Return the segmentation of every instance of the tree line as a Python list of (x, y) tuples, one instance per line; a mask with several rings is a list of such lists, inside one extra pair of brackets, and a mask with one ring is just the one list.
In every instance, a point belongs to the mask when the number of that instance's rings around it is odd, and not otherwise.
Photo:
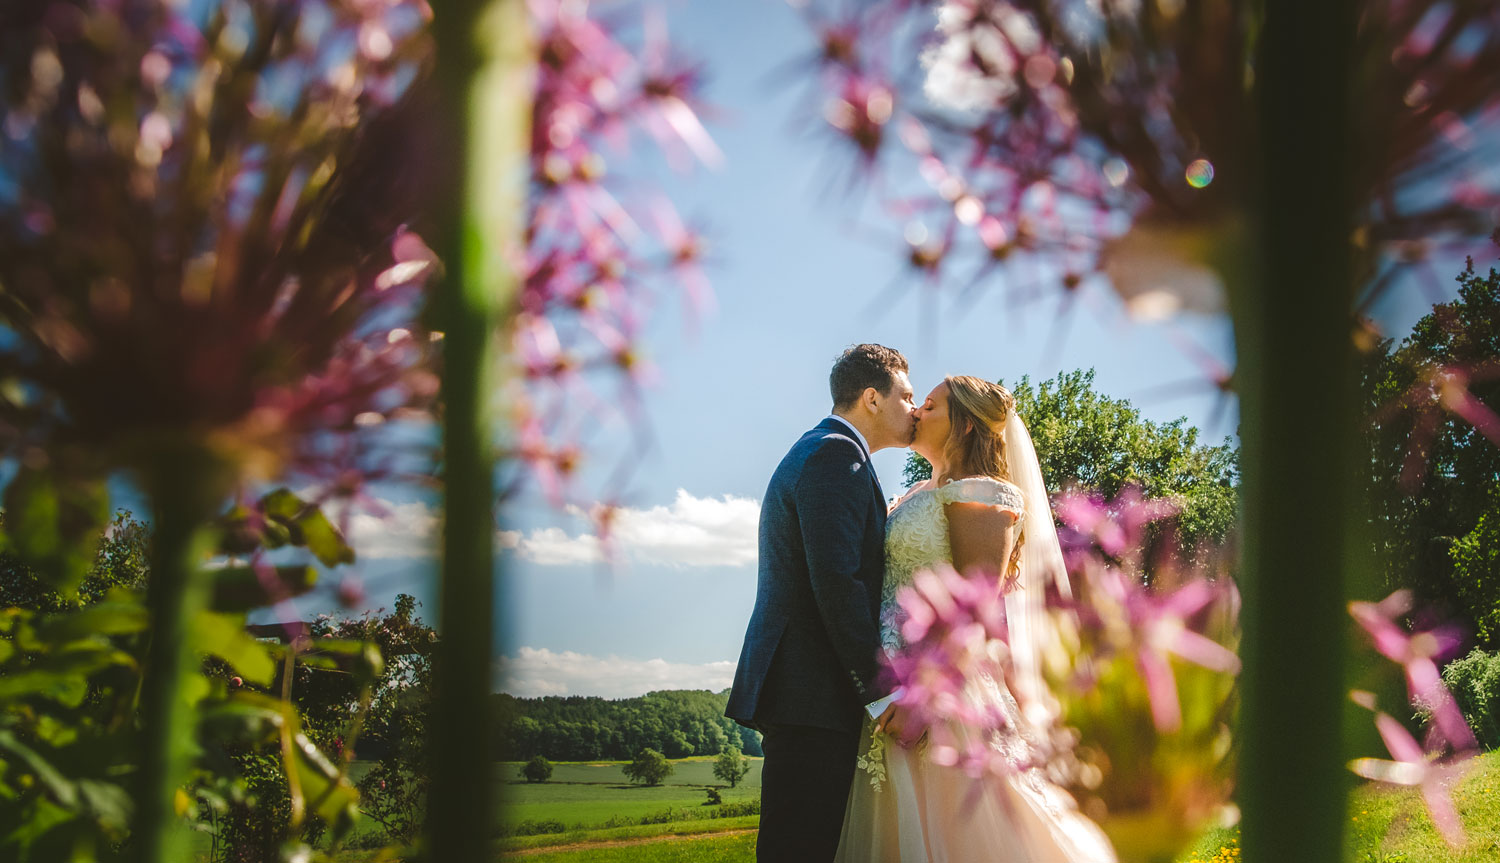
[(723, 716), (729, 691), (667, 690), (632, 698), (610, 700), (583, 696), (520, 698), (505, 693), (495, 695), (495, 755), (498, 760), (525, 761), (537, 756), (560, 761), (633, 759), (644, 749), (652, 749), (669, 758), (716, 754), (734, 747), (751, 756), (761, 756), (758, 735)]

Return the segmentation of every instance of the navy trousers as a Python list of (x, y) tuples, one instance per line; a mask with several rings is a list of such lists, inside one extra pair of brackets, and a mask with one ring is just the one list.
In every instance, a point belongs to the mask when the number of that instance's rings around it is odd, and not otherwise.
[(761, 817), (756, 851), (758, 863), (824, 863), (832, 860), (836, 852), (857, 759), (858, 731), (845, 732), (806, 726), (773, 724), (761, 726), (763, 757), (761, 784)]

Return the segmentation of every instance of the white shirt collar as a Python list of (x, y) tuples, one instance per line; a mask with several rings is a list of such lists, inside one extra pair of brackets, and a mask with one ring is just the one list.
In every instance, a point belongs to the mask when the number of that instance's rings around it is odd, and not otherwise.
[(864, 453), (868, 456), (870, 449), (866, 439), (854, 425), (844, 418), (835, 414), (830, 414), (829, 417), (841, 423), (847, 427), (853, 432), (861, 446)]

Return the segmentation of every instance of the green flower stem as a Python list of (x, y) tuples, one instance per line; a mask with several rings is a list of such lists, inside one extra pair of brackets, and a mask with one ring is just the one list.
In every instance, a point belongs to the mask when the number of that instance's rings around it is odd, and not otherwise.
[(495, 391), (496, 340), (501, 310), (510, 308), (518, 284), (513, 262), (520, 259), (534, 67), (527, 17), (522, 0), (437, 3), (434, 16), (438, 90), (444, 101), (442, 120), (454, 167), (447, 215), (438, 240), (445, 269), (437, 297), (444, 332), (442, 401), (445, 502), (439, 640), (434, 670), (436, 701), (430, 730), (432, 787), (428, 803), (428, 859), (435, 861), (485, 860), (493, 855), (487, 844), (493, 817), (489, 749), (495, 560), (493, 550), (495, 528), (493, 438), (489, 407)]
[(298, 640), (294, 638), (288, 642), (283, 661), (281, 702), (284, 714), (280, 730), (280, 742), (283, 767), (287, 781), (289, 797), (288, 831), (292, 836), (297, 834), (305, 817), (306, 805), (299, 778), (294, 738), (294, 728), (298, 716), (297, 709), (292, 700), (292, 688), (294, 679)]
[(1347, 781), (1341, 737), (1345, 561), (1355, 449), (1350, 253), (1352, 164), (1349, 153), (1350, 67), (1355, 20), (1350, 0), (1269, 0), (1255, 73), (1263, 141), (1257, 275), (1231, 298), (1240, 361), (1244, 480), (1243, 587), (1244, 659), (1239, 798), (1243, 813), (1243, 849), (1247, 863), (1323, 863), (1340, 860)]
[(148, 603), (151, 620), (150, 640), (143, 675), (141, 699), (143, 743), (136, 824), (133, 834), (136, 859), (145, 863), (179, 863), (190, 858), (187, 826), (177, 809), (177, 798), (197, 750), (195, 707), (189, 697), (188, 678), (197, 673), (199, 659), (192, 645), (192, 628), (198, 615), (208, 607), (211, 585), (199, 567), (211, 547), (212, 535), (207, 526), (224, 494), (222, 463), (201, 448), (187, 444), (161, 447), (141, 466), (141, 478), (152, 505), (153, 538)]

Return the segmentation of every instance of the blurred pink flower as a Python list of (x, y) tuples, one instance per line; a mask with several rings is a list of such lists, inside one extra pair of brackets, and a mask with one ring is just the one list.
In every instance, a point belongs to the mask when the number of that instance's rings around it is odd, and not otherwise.
[(1438, 738), (1457, 751), (1477, 750), (1478, 744), (1455, 699), (1443, 684), (1437, 662), (1454, 654), (1462, 644), (1461, 632), (1455, 626), (1441, 626), (1410, 632), (1398, 622), (1413, 611), (1413, 597), (1409, 590), (1398, 590), (1379, 602), (1355, 601), (1349, 604), (1349, 613), (1371, 639), (1373, 645), (1380, 654), (1401, 665), (1404, 671), (1411, 701), (1431, 711), (1433, 731)]
[(525, 280), (510, 335), (523, 384), (512, 392), (513, 436), (502, 452), (516, 458), (502, 492), (509, 496), (534, 481), (553, 502), (577, 501), (593, 494), (575, 487), (583, 454), (578, 425), (598, 426), (599, 416), (623, 415), (639, 437), (645, 435), (639, 392), (655, 375), (639, 344), (660, 281), (676, 280), (695, 314), (707, 309), (711, 296), (702, 265), (702, 238), (686, 228), (669, 202), (609, 173), (609, 160), (629, 149), (632, 130), (640, 130), (678, 167), (686, 167), (685, 154), (713, 166), (723, 158), (700, 121), (702, 76), (698, 68), (673, 59), (660, 16), (648, 15), (640, 44), (626, 44), (619, 14), (608, 19), (591, 14), (589, 4), (559, 0), (528, 0), (537, 29), (540, 58), (533, 113), (532, 178), (524, 258)]
[(1375, 722), (1380, 735), (1394, 760), (1359, 758), (1350, 762), (1349, 767), (1354, 773), (1371, 780), (1419, 788), (1425, 805), (1435, 824), (1450, 846), (1457, 848), (1466, 843), (1466, 836), (1451, 797), (1452, 785), (1473, 765), (1463, 760), (1443, 762), (1427, 752), (1395, 717), (1375, 709), (1373, 693), (1355, 692), (1350, 695), (1355, 702), (1375, 712)]

